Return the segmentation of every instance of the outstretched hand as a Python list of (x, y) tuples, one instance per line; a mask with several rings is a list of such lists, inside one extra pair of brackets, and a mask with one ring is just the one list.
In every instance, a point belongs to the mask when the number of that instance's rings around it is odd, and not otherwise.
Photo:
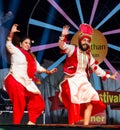
[(69, 30), (70, 26), (69, 25), (65, 25), (64, 27), (63, 25), (62, 35), (64, 36), (69, 34)]
[(57, 72), (57, 68), (52, 68), (54, 69), (50, 70), (50, 74), (52, 74), (56, 72)]
[(7, 38), (8, 41), (11, 41), (13, 38), (15, 32), (19, 32), (21, 31), (17, 29), (18, 25), (19, 24), (13, 24), (13, 25), (9, 34)]
[(52, 74), (56, 72), (57, 72), (57, 68), (52, 68), (54, 69), (49, 70), (48, 69), (46, 73), (48, 74)]
[(19, 32), (21, 31), (17, 29), (18, 25), (19, 24), (13, 24), (12, 28), (11, 29), (11, 33)]
[(117, 78), (118, 72), (116, 72), (109, 77), (112, 79), (117, 80)]

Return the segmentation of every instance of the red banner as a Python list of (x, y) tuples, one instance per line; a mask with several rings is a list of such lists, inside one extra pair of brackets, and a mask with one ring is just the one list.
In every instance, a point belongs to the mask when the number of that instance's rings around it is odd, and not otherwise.
[[(100, 97), (100, 98), (105, 104), (110, 105), (111, 109), (120, 109), (120, 92), (109, 91), (99, 90), (97, 91)], [(90, 122), (90, 124), (94, 125), (99, 124), (106, 124), (106, 112), (102, 112), (104, 113), (99, 113), (91, 117)], [(65, 109), (63, 105), (60, 101), (58, 97), (58, 93), (60, 92), (56, 92), (55, 95), (56, 96), (49, 97), (49, 99), (52, 103), (51, 107), (51, 111), (55, 110), (64, 109)], [(79, 122), (79, 124), (82, 124), (82, 122)]]
[[(97, 125), (106, 124), (106, 112), (102, 112), (104, 113), (99, 113), (93, 116), (91, 116), (90, 121), (90, 125)], [(83, 123), (83, 121), (81, 121), (76, 124), (78, 124), (82, 125)]]
[(117, 105), (118, 106), (119, 105), (120, 107), (120, 92), (109, 91), (99, 90), (98, 91), (99, 95), (101, 99), (105, 104), (112, 105)]

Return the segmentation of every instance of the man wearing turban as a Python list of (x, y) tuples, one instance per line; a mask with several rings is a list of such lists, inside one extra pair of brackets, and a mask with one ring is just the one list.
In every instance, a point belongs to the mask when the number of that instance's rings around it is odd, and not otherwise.
[(89, 25), (85, 23), (84, 23), (79, 26), (79, 30), (77, 33), (77, 42), (76, 44), (72, 43), (72, 39), (70, 44), (66, 43), (67, 39), (67, 35), (69, 34), (69, 29), (70, 27), (68, 25), (64, 26), (58, 43), (59, 47), (63, 52), (67, 54), (67, 57), (65, 61), (63, 69), (65, 74), (64, 80), (59, 84), (60, 91), (59, 96), (60, 99), (63, 103), (68, 112), (68, 123), (70, 124), (74, 124), (79, 121), (82, 120), (84, 125), (89, 125), (91, 115), (94, 115), (100, 112), (103, 112), (106, 108), (105, 104), (101, 101), (99, 96), (97, 92), (93, 87), (89, 81), (89, 70), (91, 70), (96, 73), (96, 75), (101, 77), (101, 78), (105, 80), (105, 79), (110, 78), (116, 80), (116, 77), (118, 73), (116, 72), (112, 75), (107, 72), (106, 72), (99, 66), (97, 61), (95, 60), (90, 51), (90, 43), (92, 38), (93, 32), (93, 28)]

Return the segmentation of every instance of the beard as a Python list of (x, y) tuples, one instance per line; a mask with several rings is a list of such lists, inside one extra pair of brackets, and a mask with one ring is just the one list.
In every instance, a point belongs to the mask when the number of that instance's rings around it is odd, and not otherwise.
[(90, 48), (88, 44), (81, 44), (80, 42), (79, 47), (82, 51), (86, 51)]

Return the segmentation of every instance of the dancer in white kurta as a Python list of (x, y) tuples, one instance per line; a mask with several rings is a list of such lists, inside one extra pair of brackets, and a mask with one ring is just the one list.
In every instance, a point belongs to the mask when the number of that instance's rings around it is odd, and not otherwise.
[(48, 70), (41, 66), (36, 60), (29, 50), (30, 50), (31, 44), (31, 39), (28, 37), (23, 38), (20, 42), (20, 46), (14, 46), (12, 42), (14, 35), (15, 32), (19, 32), (19, 30), (17, 30), (18, 25), (16, 24), (14, 24), (8, 36), (7, 42), (6, 43), (6, 47), (8, 51), (11, 55), (11, 64), (10, 69), (8, 74), (5, 78), (4, 83), (4, 88), (7, 92), (9, 96), (13, 106), (13, 124), (20, 124), (24, 113), (25, 108), (27, 108), (28, 112), (28, 118), (29, 120), (27, 124), (29, 125), (33, 125), (36, 123), (37, 119), (42, 113), (43, 112), (45, 107), (45, 103), (40, 91), (37, 87), (36, 83), (40, 83), (40, 81), (35, 77), (36, 73), (36, 72), (43, 73), (52, 74), (57, 71), (57, 68), (53, 68), (52, 70)]
[(87, 24), (81, 24), (80, 27), (80, 36), (78, 37), (78, 41), (79, 45), (77, 46), (71, 44), (67, 44), (66, 41), (66, 35), (68, 34), (69, 26), (64, 26), (62, 31), (62, 35), (60, 37), (59, 42), (59, 46), (67, 55), (66, 62), (65, 60), (64, 67), (64, 71), (65, 75), (64, 80), (60, 83), (59, 88), (60, 86), (60, 92), (59, 96), (64, 105), (68, 111), (68, 122), (69, 124), (73, 124), (81, 120), (82, 119), (84, 119), (84, 125), (88, 125), (90, 120), (90, 116), (98, 113), (104, 111), (106, 107), (104, 103), (101, 101), (97, 92), (93, 87), (89, 81), (88, 78), (88, 68), (91, 68), (96, 74), (98, 76), (102, 77), (103, 79), (110, 78), (115, 79), (116, 81), (117, 71), (115, 74), (111, 75), (106, 72), (101, 68), (99, 66), (97, 62), (93, 57), (90, 52), (90, 43), (92, 36), (93, 30), (91, 26)]
[[(35, 84), (33, 80), (30, 78), (29, 78), (28, 74), (26, 70), (27, 70), (27, 64), (29, 63), (27, 63), (25, 55), (23, 54), (19, 48), (13, 45), (11, 41), (7, 41), (6, 44), (7, 49), (9, 52), (10, 54), (11, 52), (11, 65), (8, 75), (4, 78), (6, 79), (10, 74), (20, 83), (24, 86), (25, 86), (25, 87), (28, 91), (33, 92), (37, 94), (40, 94), (40, 92), (38, 88)], [(35, 61), (37, 65), (37, 71), (41, 72), (45, 72), (45, 68), (44, 68), (37, 63), (39, 62)]]

